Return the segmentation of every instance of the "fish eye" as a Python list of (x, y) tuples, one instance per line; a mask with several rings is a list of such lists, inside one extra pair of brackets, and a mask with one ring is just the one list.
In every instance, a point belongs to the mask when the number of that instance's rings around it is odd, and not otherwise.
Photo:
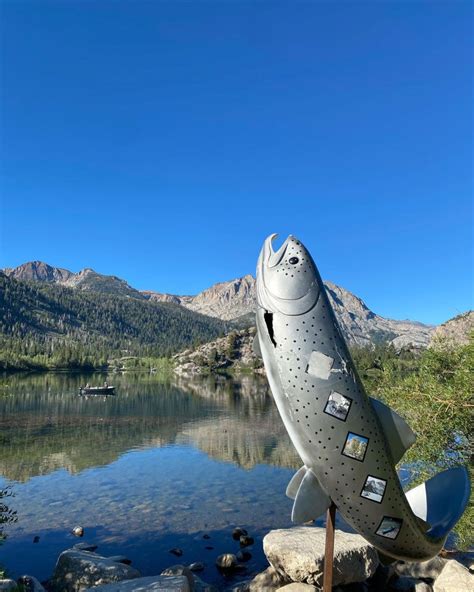
[(296, 257), (292, 257), (289, 259), (289, 263), (293, 265), (297, 264), (299, 261), (300, 260)]

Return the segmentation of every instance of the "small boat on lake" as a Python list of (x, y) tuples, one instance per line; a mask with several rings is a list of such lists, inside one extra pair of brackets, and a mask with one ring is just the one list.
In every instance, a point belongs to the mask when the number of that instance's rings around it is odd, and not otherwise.
[(101, 386), (91, 386), (87, 385), (83, 387), (79, 387), (79, 395), (110, 395), (115, 394), (115, 386), (111, 386), (107, 385)]

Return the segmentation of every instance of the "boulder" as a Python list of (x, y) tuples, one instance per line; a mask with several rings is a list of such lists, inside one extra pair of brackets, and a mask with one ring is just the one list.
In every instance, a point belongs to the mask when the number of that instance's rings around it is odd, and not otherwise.
[(112, 556), (109, 556), (108, 559), (115, 562), (122, 563), (127, 565), (131, 565), (132, 561), (127, 557), (123, 555), (116, 555)]
[(218, 589), (214, 586), (205, 582), (195, 574), (193, 574), (194, 580), (194, 584), (192, 590), (192, 592), (218, 592)]
[(85, 541), (73, 545), (73, 549), (74, 549), (93, 552), (97, 549), (97, 545), (89, 543)]
[(89, 588), (84, 592), (191, 592), (187, 578), (184, 576), (161, 576), (142, 577), (131, 580), (113, 583), (96, 587)]
[(434, 584), (434, 592), (466, 592), (474, 589), (474, 575), (470, 573), (470, 571), (456, 560), (448, 560), (445, 566), (436, 580)]
[(438, 556), (424, 562), (410, 562), (398, 561), (393, 564), (393, 567), (396, 573), (401, 576), (407, 576), (415, 578), (425, 578), (436, 579), (445, 566), (448, 560)]
[(10, 579), (0, 579), (0, 592), (7, 592), (18, 589), (17, 588), (17, 584), (14, 580)]
[(286, 584), (291, 583), (291, 580), (278, 572), (271, 566), (256, 576), (248, 584), (248, 592), (272, 592), (277, 590)]
[(127, 565), (113, 561), (110, 559), (91, 552), (74, 549), (65, 550), (59, 557), (50, 583), (52, 591), (63, 592), (80, 592), (94, 586), (129, 580), (140, 577), (140, 573), (135, 569)]
[(194, 578), (193, 574), (189, 568), (181, 564), (177, 564), (169, 567), (162, 571), (160, 575), (167, 576), (184, 576), (188, 581), (190, 589), (192, 589), (194, 584)]
[(282, 587), (277, 590), (280, 592), (316, 592), (319, 590), (314, 586), (309, 584), (293, 582)]
[[(303, 526), (287, 529), (274, 530), (267, 534), (263, 541), (264, 552), (268, 560), (275, 570), (290, 581), (307, 583), (322, 587), (326, 532), (324, 528)], [(337, 530), (335, 534), (335, 542), (333, 568), (333, 586), (355, 582), (363, 582), (374, 574), (379, 563), (377, 551), (358, 534), (347, 533)]]

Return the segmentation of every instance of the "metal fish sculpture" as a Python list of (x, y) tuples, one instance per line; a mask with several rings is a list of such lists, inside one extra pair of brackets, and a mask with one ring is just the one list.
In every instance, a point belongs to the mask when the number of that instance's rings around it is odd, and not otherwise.
[(257, 264), (257, 334), (254, 348), (263, 359), (271, 389), (280, 414), (293, 443), (304, 464), (292, 478), (287, 488), (287, 495), (294, 500), (291, 520), (300, 523), (319, 518), (333, 502), (347, 523), (384, 554), (393, 558), (411, 561), (423, 561), (435, 556), (442, 547), (449, 533), (461, 516), (469, 499), (470, 487), (467, 471), (462, 467), (447, 470), (406, 493), (402, 490), (395, 468), (405, 452), (415, 441), (415, 435), (403, 419), (383, 403), (367, 396), (355, 369), (317, 269), (309, 253), (299, 240), (290, 235), (277, 251), (273, 251), (272, 242), (276, 235), (271, 235), (265, 242)]

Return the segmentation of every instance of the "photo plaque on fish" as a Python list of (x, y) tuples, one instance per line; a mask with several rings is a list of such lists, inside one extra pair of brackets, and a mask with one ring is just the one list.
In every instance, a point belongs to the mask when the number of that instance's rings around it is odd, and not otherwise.
[(296, 523), (316, 519), (335, 505), (345, 521), (385, 555), (408, 561), (424, 561), (436, 555), (462, 514), (469, 500), (470, 486), (467, 470), (463, 466), (449, 469), (405, 493), (402, 488), (395, 467), (417, 438), (402, 417), (381, 402), (368, 396), (354, 366), (348, 347), (329, 300), (325, 286), (310, 254), (301, 241), (290, 235), (276, 251), (272, 244), (277, 235), (272, 235), (265, 240), (257, 265), (257, 334), (254, 349), (262, 357), (273, 396), (284, 424), (302, 461), (302, 465), (288, 485), (286, 494), (294, 500), (292, 518)]

